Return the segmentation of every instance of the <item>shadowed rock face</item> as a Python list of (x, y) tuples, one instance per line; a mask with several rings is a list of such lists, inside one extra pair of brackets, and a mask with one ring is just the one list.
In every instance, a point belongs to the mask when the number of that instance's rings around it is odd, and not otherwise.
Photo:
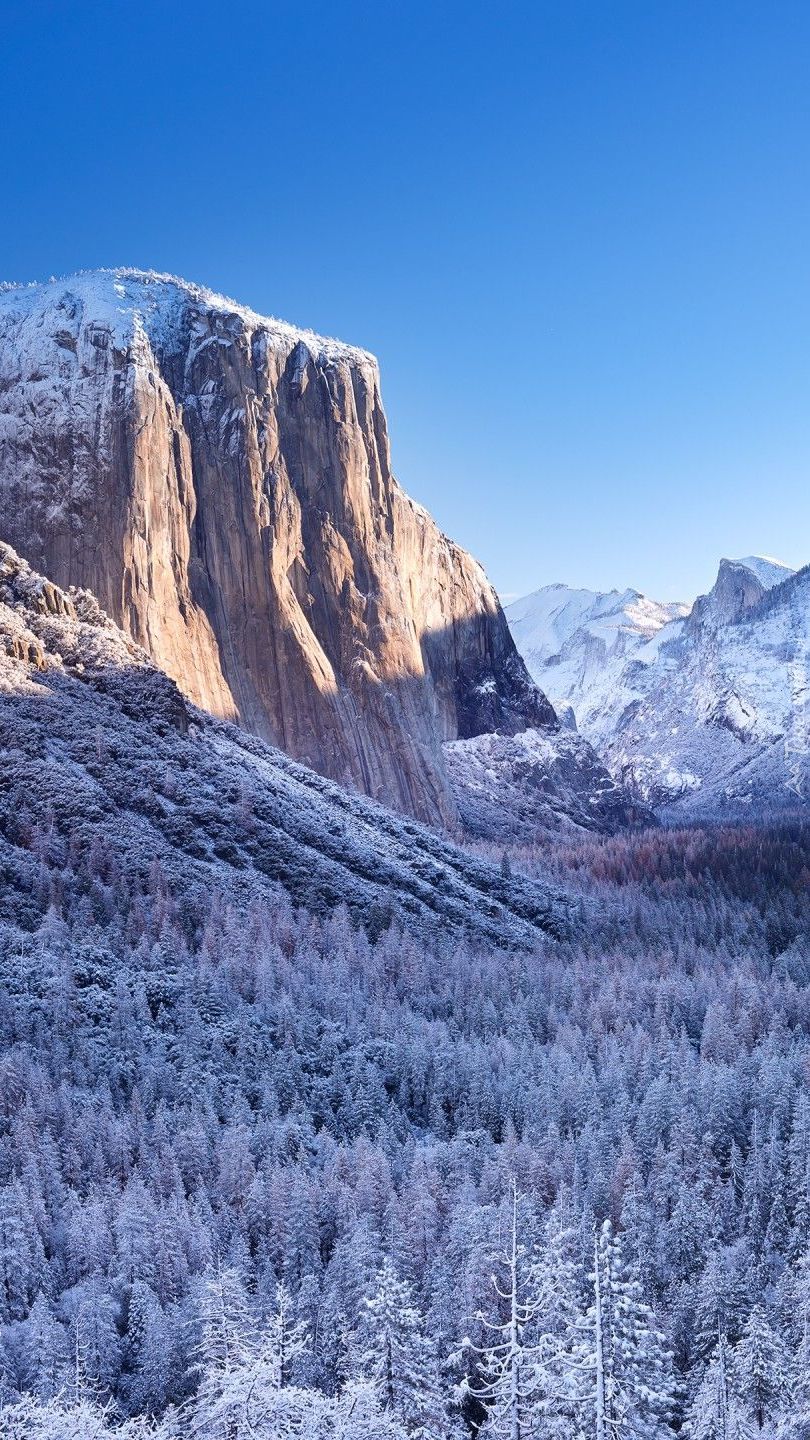
[[(771, 588), (789, 578), (792, 573), (788, 567), (756, 557), (746, 561), (721, 559), (715, 584), (708, 594), (698, 596), (686, 621), (685, 629), (689, 635), (695, 636), (701, 631), (716, 630), (727, 624), (735, 624), (756, 608)], [(760, 566), (760, 574), (751, 566)]]
[(85, 586), (195, 703), (252, 731), (319, 771), (429, 822), (453, 824), (458, 816), (442, 758), (442, 743), (496, 730), (505, 734), (557, 724), (552, 708), (530, 680), (481, 566), (440, 532), (428, 514), (405, 495), (393, 479), (376, 362), (368, 354), (262, 318), (183, 282), (120, 270), (0, 294), (0, 535), (60, 584)]

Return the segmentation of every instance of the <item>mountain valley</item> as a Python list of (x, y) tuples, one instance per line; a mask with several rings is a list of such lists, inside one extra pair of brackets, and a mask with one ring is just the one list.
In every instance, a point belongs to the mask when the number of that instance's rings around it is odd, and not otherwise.
[(488, 1440), (503, 1434), (571, 1440), (807, 1440), (808, 1392), (810, 965), (808, 751), (810, 573), (756, 557), (721, 562), (715, 586), (691, 606), (550, 585), (503, 610), (482, 569), (394, 481), (376, 363), (366, 352), (292, 328), (173, 277), (118, 269), (0, 293), (0, 1430), (12, 1440)]

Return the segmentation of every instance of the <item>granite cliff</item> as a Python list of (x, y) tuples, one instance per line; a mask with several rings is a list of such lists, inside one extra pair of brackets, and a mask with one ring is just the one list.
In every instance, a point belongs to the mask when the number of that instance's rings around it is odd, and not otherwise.
[(441, 533), (428, 514), (404, 494), (393, 477), (376, 360), (365, 352), (259, 316), (207, 291), (171, 278), (125, 270), (84, 274), (43, 285), (6, 288), (0, 296), (0, 536), (61, 586), (84, 586), (194, 703), (271, 741), (308, 766), (428, 822), (453, 825), (458, 815), (441, 745), (493, 731), (508, 735), (536, 726), (556, 730), (556, 717), (518, 656), (495, 593), (478, 563)]

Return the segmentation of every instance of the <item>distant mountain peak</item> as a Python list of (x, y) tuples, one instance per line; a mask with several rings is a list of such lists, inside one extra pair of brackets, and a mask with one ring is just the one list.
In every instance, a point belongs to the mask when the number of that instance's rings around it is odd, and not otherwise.
[(795, 573), (793, 569), (777, 559), (769, 556), (751, 555), (740, 559), (726, 560), (721, 561), (721, 565), (725, 564), (746, 569), (756, 576), (765, 589), (771, 588), (775, 585), (781, 583)]
[(506, 607), (506, 613), (514, 638), (534, 679), (553, 700), (572, 703), (575, 713), (582, 688), (595, 673), (624, 662), (630, 651), (648, 642), (666, 625), (688, 613), (686, 604), (657, 602), (631, 587), (604, 592), (557, 583), (543, 587)]
[[(810, 658), (810, 568), (797, 572), (770, 556), (749, 556), (720, 561), (713, 588), (698, 597), (690, 611), (682, 605), (646, 639), (631, 621), (636, 612), (661, 617), (653, 602), (622, 600), (610, 618), (621, 641), (613, 644), (595, 602), (577, 612), (569, 599), (567, 616), (556, 589), (554, 605), (546, 601), (545, 631), (539, 623), (539, 593), (506, 609), (516, 642), (535, 678), (554, 701), (563, 698), (572, 704), (580, 732), (590, 740), (613, 774), (625, 780), (637, 796), (660, 811), (715, 818), (789, 808), (810, 799), (810, 689), (806, 680)], [(568, 634), (560, 645), (561, 616), (565, 616)], [(610, 604), (612, 596), (597, 596), (599, 605)], [(568, 597), (592, 593), (571, 590)]]
[(780, 562), (763, 556), (750, 556), (738, 560), (725, 558), (720, 561), (716, 580), (709, 593), (698, 597), (689, 616), (689, 627), (704, 625), (714, 626), (737, 622), (758, 604), (765, 594), (791, 577), (795, 572)]

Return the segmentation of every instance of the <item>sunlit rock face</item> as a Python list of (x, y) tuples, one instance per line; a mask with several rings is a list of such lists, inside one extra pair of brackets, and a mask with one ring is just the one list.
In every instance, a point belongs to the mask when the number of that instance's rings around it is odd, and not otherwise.
[(45, 285), (11, 288), (0, 294), (0, 535), (60, 585), (84, 585), (197, 705), (243, 725), (319, 771), (431, 823), (457, 824), (458, 812), (446, 771), (442, 743), (494, 731), (508, 735), (534, 727), (556, 730), (554, 711), (529, 678), (482, 567), (440, 532), (428, 514), (405, 495), (393, 478), (376, 361), (368, 353), (265, 318), (184, 282), (130, 270), (85, 274)]

